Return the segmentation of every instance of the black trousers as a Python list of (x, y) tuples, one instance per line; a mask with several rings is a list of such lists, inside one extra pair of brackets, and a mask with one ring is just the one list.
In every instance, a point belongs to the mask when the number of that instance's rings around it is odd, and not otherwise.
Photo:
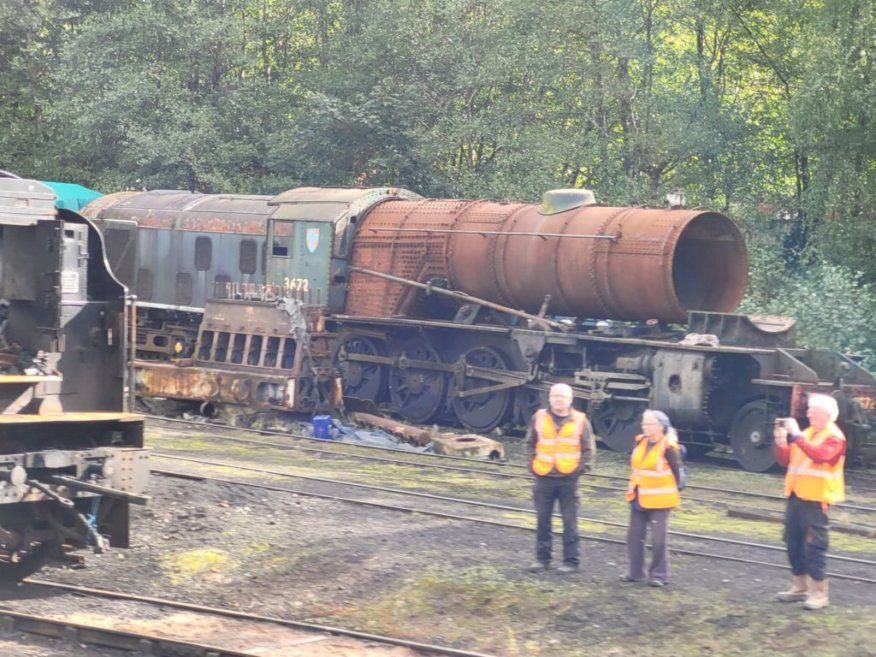
[(533, 497), (537, 518), (536, 559), (547, 564), (552, 558), (552, 516), (555, 501), (558, 501), (563, 523), (563, 561), (568, 564), (577, 566), (579, 562), (579, 547), (578, 514), (580, 499), (578, 488), (578, 475), (560, 477), (536, 476), (533, 486)]
[(829, 519), (820, 502), (802, 500), (793, 494), (788, 499), (786, 508), (784, 532), (783, 537), (787, 547), (788, 558), (794, 575), (809, 575), (813, 580), (822, 581), (826, 576), (826, 557), (829, 544)]

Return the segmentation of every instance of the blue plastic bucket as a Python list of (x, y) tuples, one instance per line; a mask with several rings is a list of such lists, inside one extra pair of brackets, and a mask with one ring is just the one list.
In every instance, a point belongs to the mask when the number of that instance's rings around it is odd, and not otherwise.
[(331, 431), (332, 419), (330, 415), (318, 415), (313, 417), (312, 423), (313, 429), (313, 436), (316, 438), (328, 440), (332, 439)]

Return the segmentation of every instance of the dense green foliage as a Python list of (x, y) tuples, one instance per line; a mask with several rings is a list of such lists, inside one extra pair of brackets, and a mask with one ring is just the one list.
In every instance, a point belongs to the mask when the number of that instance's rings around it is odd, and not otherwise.
[(216, 192), (271, 193), (300, 184), (395, 184), (427, 195), (535, 199), (548, 187), (592, 187), (603, 202), (661, 204), (667, 191), (684, 190), (688, 203), (714, 207), (732, 215), (749, 232), (754, 268), (746, 309), (800, 315), (800, 334), (807, 343), (874, 352), (875, 276), (876, 78), (874, 71), (876, 4), (869, 0), (546, 0), (28, 0), (6, 0), (0, 4), (0, 166), (24, 175), (82, 183), (103, 190), (170, 187)]

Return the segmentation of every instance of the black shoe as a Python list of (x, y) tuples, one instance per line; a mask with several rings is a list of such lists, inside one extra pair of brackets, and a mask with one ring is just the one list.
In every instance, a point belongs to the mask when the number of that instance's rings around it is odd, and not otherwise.
[(569, 574), (574, 573), (578, 571), (578, 565), (576, 564), (565, 563), (557, 568), (557, 572), (563, 574)]
[(549, 568), (549, 562), (536, 561), (528, 567), (528, 571), (532, 573), (539, 573), (547, 571)]
[(661, 587), (665, 586), (666, 583), (664, 581), (657, 579), (653, 579), (649, 581), (649, 585), (653, 587)]

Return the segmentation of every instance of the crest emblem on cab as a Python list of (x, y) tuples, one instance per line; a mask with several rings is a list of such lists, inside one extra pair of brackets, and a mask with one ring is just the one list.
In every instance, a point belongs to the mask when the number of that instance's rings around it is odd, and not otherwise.
[(306, 228), (305, 239), (306, 247), (310, 253), (314, 253), (319, 245), (320, 237), (320, 228)]

